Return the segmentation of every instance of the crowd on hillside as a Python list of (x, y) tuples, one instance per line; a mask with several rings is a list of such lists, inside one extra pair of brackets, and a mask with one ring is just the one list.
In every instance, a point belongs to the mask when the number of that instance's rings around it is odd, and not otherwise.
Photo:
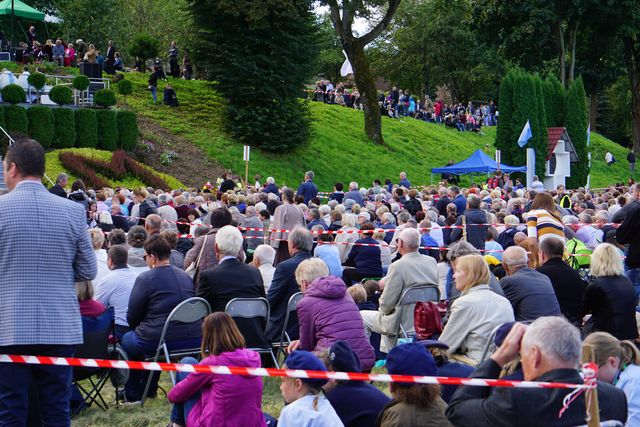
[[(193, 364), (252, 367), (273, 365), (273, 357), (249, 349), (268, 349), (284, 337), (284, 366), (290, 369), (368, 372), (381, 360), (391, 374), (458, 377), (519, 379), (580, 384), (581, 348), (588, 345), (598, 368), (599, 419), (634, 425), (640, 424), (640, 361), (636, 309), (640, 286), (640, 186), (620, 186), (594, 191), (557, 189), (545, 190), (537, 179), (531, 188), (516, 188), (508, 178), (497, 174), (484, 185), (464, 189), (446, 184), (415, 188), (403, 172), (397, 182), (375, 180), (370, 186), (336, 183), (332, 192), (319, 193), (310, 170), (296, 189), (278, 186), (271, 177), (244, 190), (230, 174), (202, 191), (109, 188), (87, 189), (79, 179), (70, 184), (63, 174), (48, 193), (40, 181), (44, 171), (44, 150), (36, 141), (25, 140), (12, 147), (5, 158), (5, 178), (9, 192), (0, 198), (0, 223), (0, 265), (5, 273), (0, 279), (1, 353), (70, 356), (83, 340), (82, 323), (115, 316), (114, 335), (131, 361), (154, 356), (165, 320), (178, 304), (194, 296), (205, 299), (213, 312), (202, 321), (173, 325), (167, 336), (168, 350), (201, 347), (199, 358), (182, 360)], [(481, 387), (391, 383), (389, 397), (371, 384), (358, 381), (284, 378), (280, 389), (287, 404), (279, 415), (278, 425), (355, 426), (583, 425), (586, 421), (585, 398), (581, 393), (561, 412), (570, 389)], [(182, 373), (167, 397), (174, 407), (170, 416), (173, 425), (219, 425), (263, 426), (275, 419), (262, 411), (262, 382), (259, 377)], [(4, 396), (0, 419), (22, 421), (26, 415), (30, 381), (39, 389), (39, 412), (54, 425), (69, 425), (71, 368), (0, 364), (0, 388)], [(232, 319), (224, 310), (233, 298), (265, 298), (270, 310), (270, 319)], [(132, 370), (121, 394), (129, 403), (142, 400), (148, 372)], [(403, 309), (401, 302), (405, 291), (430, 288), (433, 302)], [(293, 316), (287, 316), (289, 300), (302, 291)], [(153, 375), (148, 397), (157, 398), (157, 374)]]
[[(382, 115), (393, 118), (410, 117), (429, 122), (443, 124), (461, 131), (470, 131), (479, 132), (482, 126), (496, 126), (499, 113), (492, 99), (489, 103), (475, 103), (469, 102), (466, 107), (462, 103), (454, 104), (447, 104), (438, 97), (434, 103), (428, 95), (422, 99), (418, 96), (412, 95), (409, 90), (399, 90), (394, 86), (390, 92), (379, 92), (378, 103)], [(349, 88), (342, 82), (334, 86), (330, 81), (321, 80), (316, 83), (315, 88), (312, 92), (312, 97), (314, 101), (340, 105), (356, 109), (363, 109), (362, 98), (356, 88)]]

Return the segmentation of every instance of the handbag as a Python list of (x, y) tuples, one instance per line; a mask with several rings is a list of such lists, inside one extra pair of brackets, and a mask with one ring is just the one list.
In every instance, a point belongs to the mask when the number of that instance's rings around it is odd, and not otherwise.
[(189, 265), (185, 271), (192, 279), (194, 279), (197, 273), (198, 268), (206, 243), (208, 236), (209, 235), (205, 235), (205, 238), (202, 246), (198, 256), (195, 261), (194, 261)]
[(443, 328), (442, 323), (442, 318), (437, 303), (430, 301), (423, 301), (425, 302), (418, 301), (414, 308), (414, 327), (416, 334), (416, 339), (421, 340), (430, 339), (433, 335), (442, 333)]

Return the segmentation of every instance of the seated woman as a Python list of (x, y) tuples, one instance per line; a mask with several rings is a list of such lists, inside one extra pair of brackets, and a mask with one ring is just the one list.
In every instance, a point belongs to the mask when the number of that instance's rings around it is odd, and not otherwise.
[(314, 250), (314, 257), (318, 258), (325, 262), (329, 269), (329, 271), (332, 276), (341, 277), (343, 272), (343, 268), (340, 261), (340, 254), (337, 245), (333, 244), (333, 236), (330, 234), (319, 234), (317, 238), (317, 245)]
[(94, 295), (94, 289), (91, 281), (80, 281), (75, 283), (76, 290), (79, 304), (81, 317), (97, 317), (104, 313), (106, 310), (105, 306), (100, 302), (93, 299)]
[(493, 330), (504, 323), (514, 321), (514, 315), (512, 307), (508, 299), (492, 291), (488, 284), (490, 276), (489, 268), (482, 255), (473, 254), (463, 256), (457, 259), (454, 277), (456, 289), (460, 291), (462, 295), (453, 302), (449, 318), (439, 339), (449, 346), (449, 355), (458, 354), (466, 357), (469, 364), (477, 364), (482, 356), (483, 351)]
[[(177, 383), (167, 396), (168, 400), (174, 404), (171, 415), (172, 427), (195, 426), (234, 425), (252, 427), (264, 426), (265, 422), (261, 409), (263, 384), (260, 377), (178, 372)], [(261, 366), (259, 354), (246, 348), (245, 340), (231, 317), (222, 311), (207, 315), (202, 326), (202, 348), (200, 365), (211, 366), (231, 366), (257, 368)], [(189, 364), (198, 364), (196, 359), (189, 357), (181, 360), (180, 363)]]
[(375, 361), (373, 348), (365, 336), (363, 322), (356, 304), (348, 294), (344, 282), (339, 278), (332, 276), (328, 276), (329, 271), (325, 263), (321, 259), (313, 258), (304, 261), (298, 266), (295, 272), (296, 279), (304, 295), (297, 306), (297, 311), (299, 322), (300, 339), (291, 342), (288, 350), (324, 351), (340, 339), (348, 342), (361, 361), (361, 367), (363, 371), (370, 371)]
[(598, 380), (612, 384), (624, 391), (627, 399), (628, 412), (627, 425), (632, 426), (640, 425), (640, 352), (632, 341), (621, 341), (610, 334), (605, 332), (595, 332), (586, 337), (582, 346), (591, 348), (595, 362), (598, 366)]
[[(143, 258), (150, 270), (144, 272), (138, 276), (131, 292), (127, 316), (127, 323), (134, 330), (123, 335), (122, 346), (130, 360), (141, 360), (155, 355), (160, 337), (165, 321), (173, 309), (184, 300), (195, 296), (193, 281), (184, 271), (170, 265), (171, 246), (161, 235), (153, 235), (144, 244), (145, 254)], [(175, 349), (199, 347), (201, 343), (200, 322), (186, 324), (178, 323), (169, 328), (166, 337), (169, 350)], [(148, 375), (140, 371), (131, 371), (125, 387), (125, 399), (130, 402), (140, 401)], [(156, 395), (158, 374), (154, 374), (149, 393), (150, 398)]]
[(638, 332), (635, 318), (636, 310), (636, 296), (632, 283), (624, 274), (623, 260), (616, 247), (606, 242), (597, 246), (591, 257), (591, 267), (590, 272), (591, 280), (585, 291), (584, 300), (583, 315), (591, 314), (591, 318), (583, 326), (584, 335), (597, 331), (607, 332), (621, 340), (635, 340), (638, 336)]
[(356, 241), (347, 258), (344, 264), (355, 268), (345, 268), (343, 272), (342, 277), (347, 286), (351, 286), (354, 281), (357, 282), (365, 278), (381, 278), (383, 272), (381, 258), (381, 250), (378, 242), (372, 237), (375, 227), (370, 223), (364, 223), (361, 227), (363, 238)]
[[(390, 383), (390, 391), (393, 398), (383, 409), (378, 418), (376, 425), (384, 427), (419, 426), (448, 427), (452, 426), (445, 416), (446, 405), (440, 396), (440, 386), (436, 384), (418, 384)], [(394, 375), (435, 376), (438, 371), (433, 357), (421, 343), (411, 343), (394, 347), (389, 353), (386, 364), (388, 373)]]

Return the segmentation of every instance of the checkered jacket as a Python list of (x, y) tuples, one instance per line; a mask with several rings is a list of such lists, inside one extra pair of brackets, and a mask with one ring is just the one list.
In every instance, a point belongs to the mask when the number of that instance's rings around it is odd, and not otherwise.
[(92, 280), (96, 275), (97, 269), (96, 260), (86, 226), (86, 215), (83, 206), (50, 193), (40, 182), (22, 181), (9, 193), (0, 197), (0, 346), (44, 344), (71, 345), (82, 343), (82, 326), (74, 280)]

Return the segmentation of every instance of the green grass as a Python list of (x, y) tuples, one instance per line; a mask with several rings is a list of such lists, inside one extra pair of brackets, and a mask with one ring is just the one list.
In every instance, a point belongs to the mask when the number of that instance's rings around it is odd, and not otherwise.
[[(69, 176), (69, 181), (73, 182), (76, 178), (72, 173), (64, 168), (60, 161), (58, 156), (60, 152), (68, 151), (79, 154), (87, 157), (105, 161), (110, 161), (112, 156), (112, 152), (88, 148), (73, 148), (69, 149), (51, 151), (45, 155), (46, 164), (45, 165), (45, 174), (55, 183), (55, 179), (59, 173), (67, 173)], [(134, 188), (144, 187), (148, 186), (135, 176), (129, 175), (124, 179), (116, 181), (106, 178), (104, 178), (111, 182), (117, 187), (123, 187), (131, 189)], [(145, 165), (143, 166), (159, 175), (169, 184), (171, 188), (186, 188), (184, 184), (172, 176), (158, 172)], [(46, 178), (42, 182), (48, 186), (52, 184)]]
[[(301, 180), (306, 170), (314, 170), (317, 184), (321, 190), (330, 191), (337, 180), (345, 183), (355, 180), (368, 187), (374, 178), (397, 181), (399, 172), (406, 171), (413, 185), (432, 184), (430, 169), (444, 165), (450, 160), (461, 161), (475, 150), (488, 144), (487, 153), (492, 157), (496, 128), (484, 128), (482, 134), (464, 133), (438, 125), (407, 118), (398, 121), (383, 116), (383, 132), (387, 146), (375, 146), (366, 140), (363, 129), (363, 113), (352, 109), (312, 102), (311, 109), (314, 120), (313, 138), (308, 145), (287, 153), (271, 153), (252, 148), (249, 175), (273, 176), (277, 183), (296, 186)], [(139, 114), (152, 119), (173, 133), (187, 139), (206, 151), (212, 160), (244, 177), (243, 147), (228, 137), (222, 129), (222, 110), (225, 102), (216, 94), (214, 83), (168, 79), (178, 94), (181, 107), (174, 109), (161, 105), (153, 106), (146, 82), (149, 75), (130, 73), (126, 76), (134, 83), (134, 94), (127, 97), (127, 105)], [(591, 187), (600, 187), (628, 179), (625, 148), (592, 132), (592, 170)], [(604, 153), (610, 149), (619, 162), (610, 168), (604, 163)]]

